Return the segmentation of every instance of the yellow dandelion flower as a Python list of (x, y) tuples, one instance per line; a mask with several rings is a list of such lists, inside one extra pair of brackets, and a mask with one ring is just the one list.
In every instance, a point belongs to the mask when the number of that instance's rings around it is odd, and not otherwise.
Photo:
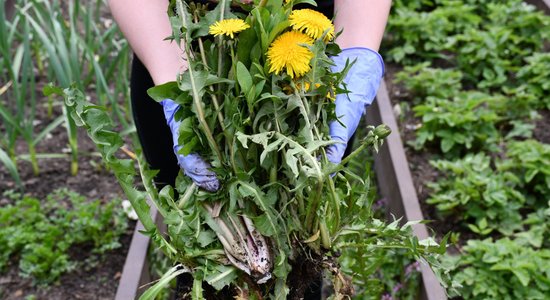
[(311, 9), (301, 9), (299, 10), (295, 10), (290, 14), (289, 19), (291, 26), (294, 30), (301, 31), (309, 36), (314, 39), (318, 39), (322, 37), (323, 33), (328, 30), (327, 34), (325, 38), (326, 41), (331, 40), (334, 36), (334, 26), (330, 20), (326, 16), (319, 12)]
[(251, 27), (247, 23), (240, 19), (225, 19), (212, 24), (209, 28), (209, 33), (215, 36), (224, 35), (228, 36), (233, 39), (235, 34)]
[(268, 50), (267, 55), (270, 64), (270, 68), (269, 72), (278, 74), (285, 69), (287, 73), (291, 78), (300, 77), (309, 71), (311, 67), (309, 63), (313, 56), (313, 53), (308, 48), (301, 45), (302, 44), (312, 44), (312, 40), (306, 35), (300, 32), (294, 31), (290, 31), (282, 34), (273, 42)]

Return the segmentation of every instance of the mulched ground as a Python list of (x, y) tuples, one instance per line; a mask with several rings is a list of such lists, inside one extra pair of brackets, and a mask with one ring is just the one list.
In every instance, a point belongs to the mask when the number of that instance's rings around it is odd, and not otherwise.
[[(34, 286), (31, 280), (18, 277), (18, 265), (12, 265), (6, 272), (0, 273), (0, 298), (8, 300), (23, 299), (113, 299), (116, 291), (135, 224), (135, 222), (130, 222), (127, 231), (121, 238), (122, 247), (108, 253), (99, 261), (90, 265), (82, 266), (70, 273), (62, 276), (58, 282), (48, 287)], [(40, 175), (34, 176), (30, 163), (21, 160), (18, 166), (26, 193), (41, 199), (55, 190), (61, 188), (67, 188), (77, 192), (91, 200), (98, 199), (105, 203), (115, 198), (123, 198), (123, 194), (115, 178), (104, 167), (92, 141), (88, 137), (84, 131), (80, 129), (79, 134), (79, 168), (78, 174), (73, 177), (70, 173), (70, 162), (68, 158), (45, 159), (39, 159)], [(37, 153), (61, 153), (66, 152), (68, 140), (65, 127), (60, 126), (37, 146)], [(15, 183), (2, 165), (0, 165), (0, 207), (9, 204), (11, 200), (2, 196), (3, 192), (15, 188)], [(46, 114), (45, 107), (39, 106), (37, 114), (37, 132), (52, 121)], [(72, 258), (76, 260), (88, 258), (91, 249), (83, 246), (71, 250)], [(24, 143), (18, 143), (17, 148), (17, 153), (29, 153)], [(54, 117), (62, 113), (59, 104), (54, 110)], [(26, 298), (32, 294), (37, 298)], [(38, 103), (47, 103), (44, 99)]]

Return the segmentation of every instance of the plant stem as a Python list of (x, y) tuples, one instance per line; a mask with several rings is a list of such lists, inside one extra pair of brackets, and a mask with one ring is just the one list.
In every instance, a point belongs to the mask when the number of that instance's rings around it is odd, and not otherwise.
[[(225, 130), (224, 119), (222, 112), (221, 112), (219, 104), (217, 99), (214, 93), (215, 91), (213, 87), (214, 86), (209, 86), (210, 91), (212, 92), (211, 97), (213, 103), (215, 108), (218, 113), (217, 116), (222, 130)], [(206, 69), (209, 69), (208, 62), (207, 64), (206, 56), (203, 43), (202, 38), (198, 37), (199, 50), (201, 55), (201, 59)], [(196, 14), (195, 13), (194, 18), (195, 23), (198, 23), (198, 18)]]
[[(215, 94), (215, 90), (213, 86), (209, 86), (211, 99), (217, 112), (217, 118), (221, 128), (224, 134), (226, 142), (226, 146), (229, 148), (230, 154), (230, 161), (234, 172), (237, 173), (236, 163), (235, 162), (234, 155), (235, 153), (232, 141), (233, 139), (231, 135), (227, 131), (225, 125), (224, 117), (220, 109), (220, 106), (217, 98)], [(207, 61), (203, 43), (202, 38), (198, 38), (199, 49), (202, 61), (206, 69), (210, 69)], [(194, 20), (197, 24), (198, 20), (196, 15), (194, 15)], [(242, 158), (242, 153), (238, 152), (241, 156)], [(220, 74), (220, 71), (217, 72)], [(220, 77), (220, 75), (217, 76)]]
[[(332, 176), (327, 177), (328, 183), (328, 187), (333, 205), (335, 216), (333, 219), (334, 224), (333, 228), (338, 228), (340, 223), (340, 200), (335, 190), (334, 180), (333, 182)], [(313, 129), (317, 139), (321, 141), (321, 136), (316, 125), (315, 127), (314, 125)], [(322, 149), (321, 150), (321, 154), (325, 162), (328, 161), (324, 148)], [(319, 105), (320, 108), (323, 105)]]
[[(199, 123), (203, 129), (206, 137), (217, 156), (221, 164), (223, 161), (222, 156), (218, 146), (206, 121), (202, 105), (201, 99), (198, 93), (195, 81), (194, 74), (193, 64), (191, 60), (190, 61), (188, 71), (190, 76), (190, 80), (192, 88), (192, 92), (193, 102), (196, 110)], [(188, 29), (188, 25), (185, 19), (184, 12), (184, 8), (181, 0), (177, 2), (181, 17), (183, 25)], [(187, 57), (192, 57), (190, 47), (188, 42), (184, 42), (184, 46)]]
[(362, 152), (365, 149), (370, 146), (371, 146), (372, 143), (365, 142), (360, 145), (360, 146), (341, 161), (340, 165), (345, 165), (356, 156)]
[[(317, 183), (317, 189), (314, 194), (313, 199), (308, 206), (308, 209), (306, 215), (306, 227), (311, 233), (313, 221), (315, 220), (316, 216), (315, 212), (321, 199), (323, 189), (324, 181), (323, 175), (320, 169), (318, 160), (314, 159), (312, 163), (318, 172), (317, 175), (318, 182)], [(299, 97), (302, 105), (303, 110), (306, 116), (304, 119), (305, 123), (305, 127), (307, 125), (309, 136), (305, 138), (313, 142), (314, 138), (313, 129), (310, 122), (309, 118), (310, 116), (309, 107), (306, 99), (300, 96), (296, 90), (295, 95)]]
[(322, 246), (326, 249), (330, 249), (331, 247), (331, 242), (328, 228), (327, 227), (325, 218), (323, 216), (320, 221), (320, 230), (321, 242)]
[(36, 151), (35, 146), (33, 142), (28, 143), (30, 158), (33, 171), (34, 175), (38, 175), (39, 173), (39, 168), (36, 155)]
[(276, 151), (274, 155), (273, 165), (270, 170), (270, 183), (276, 183), (277, 181), (278, 162), (278, 157), (279, 155)]
[(183, 196), (179, 199), (178, 204), (177, 203), (178, 208), (183, 209), (183, 208), (186, 203), (191, 197), (195, 191), (197, 186), (195, 186), (197, 185), (193, 182), (186, 190)]

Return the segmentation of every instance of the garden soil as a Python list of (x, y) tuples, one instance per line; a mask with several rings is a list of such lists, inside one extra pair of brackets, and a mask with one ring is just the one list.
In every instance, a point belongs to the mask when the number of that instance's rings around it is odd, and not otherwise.
[[(131, 221), (126, 232), (121, 238), (121, 248), (109, 252), (98, 259), (94, 259), (90, 256), (91, 248), (85, 244), (71, 250), (71, 260), (75, 261), (86, 262), (78, 265), (76, 269), (69, 273), (62, 276), (59, 281), (49, 286), (35, 286), (31, 279), (24, 279), (19, 276), (17, 263), (12, 264), (6, 271), (0, 274), (0, 299), (12, 300), (23, 299), (108, 299), (114, 298), (131, 239), (135, 223)], [(78, 175), (70, 175), (70, 161), (68, 157), (43, 159), (39, 160), (40, 173), (34, 176), (30, 163), (20, 160), (18, 166), (23, 184), (25, 193), (42, 200), (56, 189), (65, 188), (77, 192), (90, 200), (99, 199), (102, 203), (106, 203), (116, 198), (123, 198), (123, 194), (114, 176), (109, 173), (101, 162), (101, 158), (95, 150), (95, 146), (83, 130), (79, 128), (78, 140), (79, 154), (79, 166)], [(68, 145), (66, 129), (60, 125), (47, 138), (37, 145), (37, 153), (67, 153)], [(8, 190), (14, 190), (16, 186), (6, 169), (0, 164), (0, 206), (4, 206), (9, 204), (13, 201), (1, 194)], [(47, 116), (45, 106), (37, 107), (36, 133), (53, 120)], [(17, 153), (29, 153), (24, 143), (17, 145)], [(61, 112), (60, 101), (54, 108), (53, 116), (59, 116)], [(42, 99), (39, 103), (46, 103), (46, 99)]]

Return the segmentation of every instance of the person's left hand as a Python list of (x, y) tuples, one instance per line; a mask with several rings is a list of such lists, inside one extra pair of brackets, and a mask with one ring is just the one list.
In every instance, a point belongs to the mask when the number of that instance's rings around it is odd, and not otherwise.
[(327, 157), (330, 162), (337, 164), (341, 162), (349, 141), (354, 133), (365, 110), (365, 107), (371, 104), (374, 99), (384, 73), (384, 63), (380, 54), (373, 50), (368, 48), (349, 48), (343, 50), (340, 54), (332, 58), (335, 64), (332, 69), (333, 72), (338, 72), (343, 70), (348, 59), (350, 63), (356, 60), (348, 72), (344, 80), (345, 85), (344, 87), (350, 92), (346, 94), (337, 94), (335, 102), (335, 113), (339, 121), (332, 121), (329, 125), (329, 131), (332, 139), (338, 142), (326, 148)]

